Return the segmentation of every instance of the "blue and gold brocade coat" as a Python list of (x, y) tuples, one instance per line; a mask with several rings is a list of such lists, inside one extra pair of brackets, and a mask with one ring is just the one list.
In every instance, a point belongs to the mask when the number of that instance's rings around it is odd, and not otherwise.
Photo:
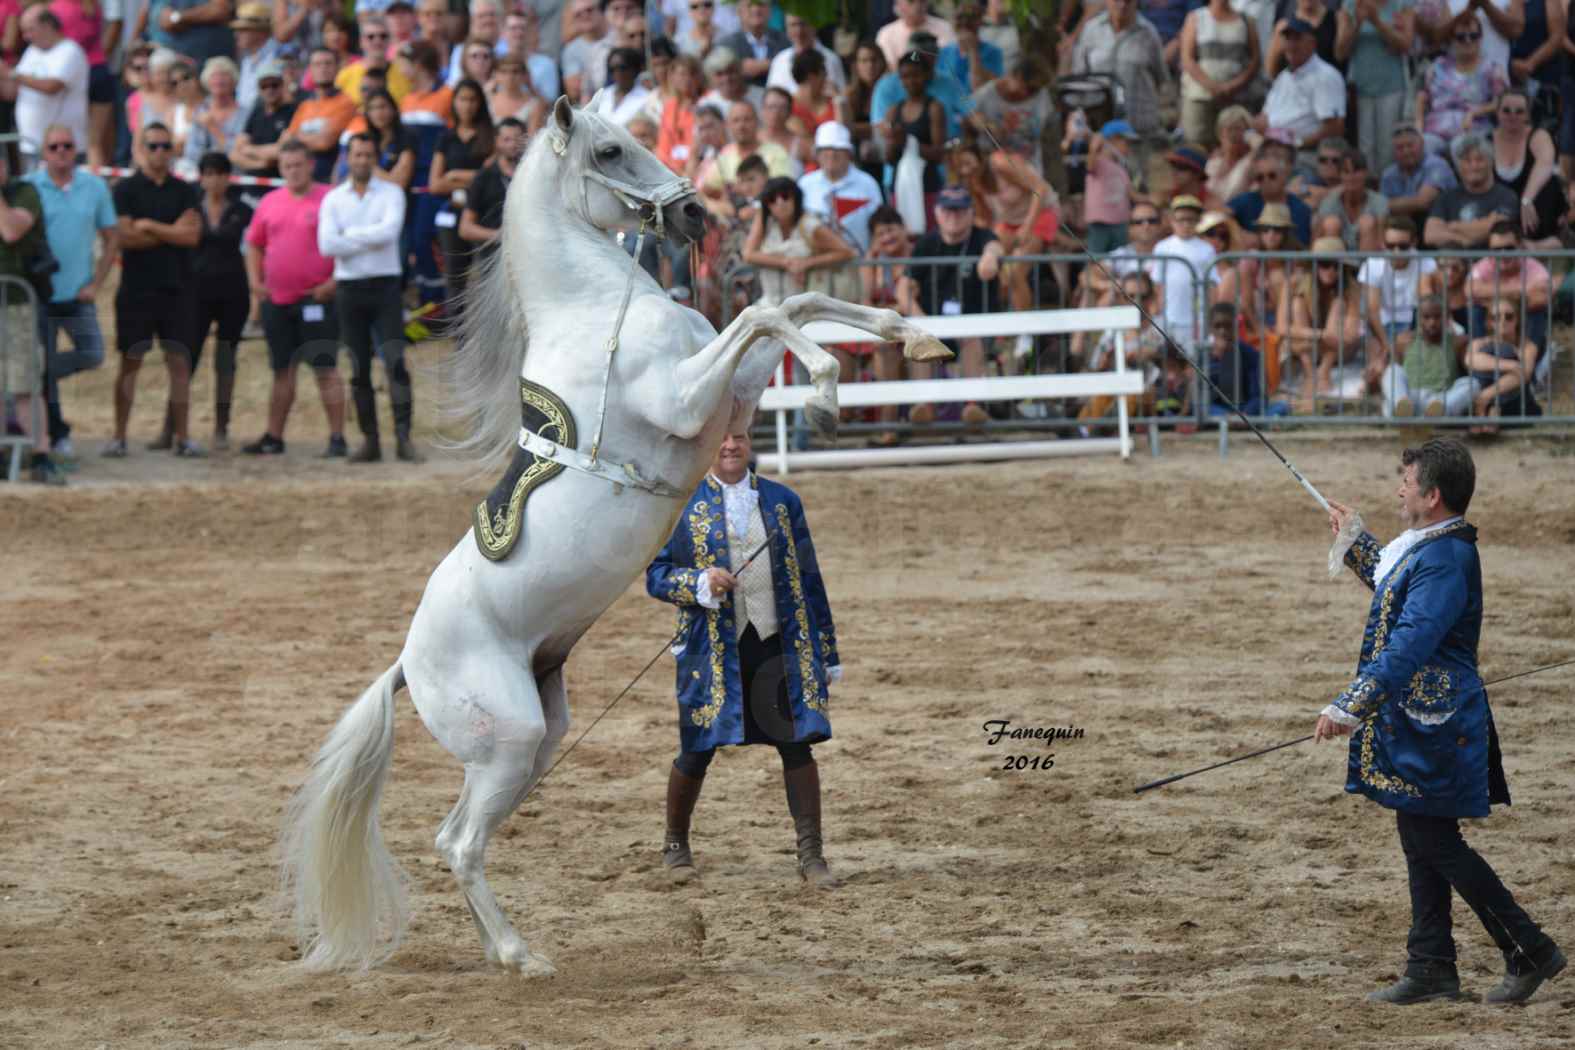
[[(677, 695), (682, 750), (699, 751), (744, 742), (741, 674), (734, 625), (735, 606), (731, 594), (724, 596), (719, 609), (705, 609), (696, 598), (699, 580), (705, 568), (730, 566), (723, 489), (708, 475), (686, 506), (673, 534), (646, 572), (648, 594), (678, 606), (678, 630)], [(786, 486), (751, 475), (767, 537), (770, 562), (795, 742), (814, 743), (830, 738), (826, 668), (839, 665), (834, 625), (800, 498)]]
[(1334, 704), (1362, 720), (1350, 738), (1346, 792), (1363, 794), (1386, 807), (1417, 814), (1459, 818), (1487, 816), (1491, 804), (1510, 803), (1488, 699), (1477, 671), (1477, 651), (1483, 612), (1481, 574), (1474, 527), (1461, 520), (1419, 540), (1375, 588), (1374, 576), (1382, 547), (1365, 532), (1345, 555), (1345, 562), (1374, 593), (1354, 679)]

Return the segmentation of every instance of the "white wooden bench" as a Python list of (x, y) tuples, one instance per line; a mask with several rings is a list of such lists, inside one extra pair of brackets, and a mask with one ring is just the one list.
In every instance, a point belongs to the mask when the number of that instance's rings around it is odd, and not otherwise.
[[(840, 449), (797, 452), (789, 451), (789, 413), (803, 408), (813, 387), (784, 385), (783, 368), (778, 370), (778, 383), (764, 391), (759, 409), (776, 413), (776, 451), (758, 456), (761, 468), (785, 475), (793, 468), (878, 466), (899, 464), (1005, 460), (1116, 451), (1126, 459), (1132, 450), (1126, 395), (1142, 394), (1143, 375), (1125, 368), (1123, 332), (1138, 328), (1141, 316), (1133, 306), (1082, 309), (1046, 310), (912, 318), (914, 324), (940, 339), (959, 339), (1117, 331), (1115, 368), (1112, 372), (883, 382), (843, 382), (837, 388), (841, 407), (954, 402), (1015, 401), (1031, 398), (1083, 398), (1105, 394), (1116, 398), (1118, 437), (1068, 440), (912, 445), (874, 449)], [(871, 341), (867, 333), (836, 323), (815, 322), (805, 326), (804, 333), (820, 344)]]

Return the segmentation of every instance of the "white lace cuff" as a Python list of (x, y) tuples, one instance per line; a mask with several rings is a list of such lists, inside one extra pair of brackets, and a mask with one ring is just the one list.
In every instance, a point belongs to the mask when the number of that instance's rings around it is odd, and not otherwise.
[(1319, 713), (1344, 726), (1355, 726), (1362, 722), (1360, 718), (1344, 710), (1335, 704), (1330, 704)]
[(712, 592), (709, 581), (709, 570), (702, 569), (699, 574), (699, 579), (695, 589), (696, 601), (703, 607), (709, 609), (718, 609), (721, 605), (721, 597)]
[(841, 665), (830, 665), (826, 669), (828, 683), (840, 683), (843, 678), (843, 669)]

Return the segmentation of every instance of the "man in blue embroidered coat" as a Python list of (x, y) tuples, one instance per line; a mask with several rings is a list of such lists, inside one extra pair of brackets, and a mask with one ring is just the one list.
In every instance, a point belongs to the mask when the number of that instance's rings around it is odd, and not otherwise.
[(751, 450), (746, 428), (725, 437), (712, 470), (689, 501), (672, 536), (647, 571), (647, 590), (653, 597), (679, 605), (677, 685), (681, 750), (669, 774), (663, 860), (672, 877), (681, 882), (697, 875), (688, 841), (691, 816), (716, 747), (741, 744), (774, 744), (782, 758), (788, 805), (796, 826), (800, 876), (821, 889), (836, 886), (822, 853), (819, 776), (810, 745), (829, 739), (828, 685), (841, 677), (832, 618), (800, 499), (786, 486), (754, 476), (748, 469)]
[[(1345, 555), (1345, 561), (1374, 593), (1355, 679), (1318, 717), (1315, 739), (1350, 734), (1347, 792), (1363, 794), (1394, 811), (1408, 871), (1412, 909), (1407, 968), (1400, 981), (1369, 996), (1372, 1001), (1400, 1004), (1461, 997), (1451, 919), (1452, 888), (1472, 908), (1506, 959), (1506, 978), (1486, 996), (1489, 1002), (1522, 1002), (1565, 967), (1565, 954), (1520, 907), (1488, 863), (1461, 838), (1458, 819), (1488, 816), (1490, 805), (1510, 803), (1490, 706), (1475, 664), (1484, 608), (1475, 529), (1462, 519), (1474, 491), (1475, 473), (1470, 453), (1459, 441), (1435, 439), (1401, 454), (1400, 516), (1408, 531), (1383, 548), (1364, 531)], [(1332, 500), (1331, 525), (1337, 535), (1356, 512)]]

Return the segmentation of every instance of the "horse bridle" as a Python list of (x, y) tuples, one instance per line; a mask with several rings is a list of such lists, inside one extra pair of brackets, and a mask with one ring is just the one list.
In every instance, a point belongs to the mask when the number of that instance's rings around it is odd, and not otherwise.
[[(592, 167), (582, 178), (603, 184), (621, 203), (639, 216), (640, 225), (625, 287), (612, 334), (605, 345), (606, 357), (597, 420), (586, 466), (588, 473), (599, 473), (598, 457), (605, 417), (613, 356), (618, 348), (620, 335), (630, 301), (648, 228), (654, 228), (658, 237), (665, 237), (664, 208), (696, 191), (690, 179), (678, 176), (649, 190), (610, 176)], [(554, 125), (548, 131), (551, 150), (560, 158), (566, 155), (568, 145), (567, 137)], [(588, 187), (581, 182), (582, 211), (589, 214)], [(624, 464), (623, 471), (634, 477), (633, 469)], [(636, 487), (648, 488), (643, 484)]]

